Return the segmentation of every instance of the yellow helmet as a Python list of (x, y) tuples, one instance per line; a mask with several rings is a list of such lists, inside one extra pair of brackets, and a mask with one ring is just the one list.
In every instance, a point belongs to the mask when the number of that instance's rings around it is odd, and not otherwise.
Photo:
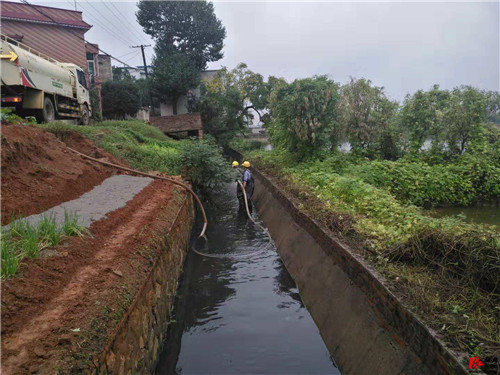
[(243, 167), (248, 168), (250, 167), (250, 163), (247, 161), (245, 161), (242, 163)]
[(239, 165), (239, 163), (237, 161), (233, 161), (232, 164), (233, 167), (238, 167)]

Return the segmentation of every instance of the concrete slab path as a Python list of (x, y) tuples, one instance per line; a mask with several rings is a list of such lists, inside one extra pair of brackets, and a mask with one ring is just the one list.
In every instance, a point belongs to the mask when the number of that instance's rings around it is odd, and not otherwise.
[(63, 203), (48, 210), (40, 214), (32, 215), (26, 218), (30, 224), (35, 226), (41, 221), (44, 216), (51, 215), (55, 217), (56, 222), (60, 227), (64, 222), (65, 212), (77, 215), (79, 225), (89, 228), (92, 222), (105, 218), (106, 214), (122, 207), (144, 188), (150, 184), (154, 179), (146, 177), (138, 177), (126, 175), (115, 175), (107, 179), (100, 185), (76, 199)]

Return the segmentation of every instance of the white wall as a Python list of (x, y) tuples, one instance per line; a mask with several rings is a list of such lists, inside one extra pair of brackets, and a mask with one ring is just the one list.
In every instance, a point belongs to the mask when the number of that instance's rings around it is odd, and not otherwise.
[[(179, 97), (177, 104), (177, 114), (183, 114), (188, 113), (187, 95), (183, 95)], [(160, 104), (160, 116), (169, 116), (173, 115), (173, 107), (171, 103), (168, 102)], [(211, 80), (217, 72), (219, 70), (209, 70), (207, 71), (201, 72), (201, 80), (206, 79)], [(192, 90), (198, 101), (200, 98), (201, 90), (199, 85), (197, 88), (192, 89)]]

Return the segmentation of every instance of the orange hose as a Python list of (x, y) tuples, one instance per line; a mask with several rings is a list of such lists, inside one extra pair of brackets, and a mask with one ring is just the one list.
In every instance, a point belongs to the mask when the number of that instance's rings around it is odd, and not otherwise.
[(66, 147), (71, 151), (77, 154), (82, 157), (99, 163), (105, 165), (126, 171), (143, 176), (167, 181), (174, 183), (174, 184), (182, 187), (190, 193), (194, 197), (197, 202), (199, 206), (203, 216), (204, 224), (201, 232), (199, 237), (203, 237), (205, 233), (208, 223), (207, 217), (202, 203), (201, 201), (191, 188), (185, 184), (176, 180), (175, 179), (161, 176), (157, 176), (136, 170), (125, 167), (115, 164), (107, 162), (102, 161), (98, 159), (91, 157), (69, 147)]

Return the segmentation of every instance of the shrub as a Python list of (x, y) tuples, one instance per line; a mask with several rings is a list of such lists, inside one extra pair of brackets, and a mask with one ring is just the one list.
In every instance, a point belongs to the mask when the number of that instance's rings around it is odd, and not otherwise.
[(221, 149), (213, 141), (207, 140), (194, 140), (183, 143), (180, 160), (184, 166), (183, 176), (191, 182), (194, 188), (207, 197), (212, 193), (221, 189), (226, 183), (230, 181), (230, 169), (227, 161), (223, 158)]
[(263, 144), (260, 142), (256, 140), (250, 140), (242, 138), (234, 138), (229, 144), (230, 147), (241, 152), (246, 152), (250, 151), (259, 150), (263, 148)]
[(102, 95), (102, 110), (104, 118), (115, 118), (124, 119), (126, 114), (133, 115), (137, 112), (140, 107), (140, 99), (138, 87), (132, 80), (125, 80), (121, 81), (107, 81), (103, 83), (101, 95)]

